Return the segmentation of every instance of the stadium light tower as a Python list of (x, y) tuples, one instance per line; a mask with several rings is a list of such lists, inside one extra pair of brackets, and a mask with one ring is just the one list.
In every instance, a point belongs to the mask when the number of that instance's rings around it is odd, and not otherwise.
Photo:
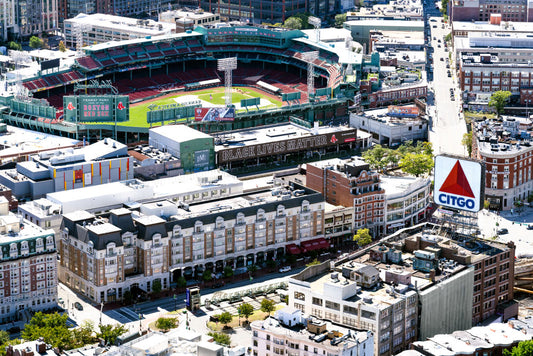
[(225, 103), (227, 107), (231, 106), (232, 102), (232, 70), (237, 68), (237, 57), (228, 57), (230, 58), (225, 58), (217, 60), (217, 67), (219, 71), (225, 71)]
[(320, 31), (321, 23), (321, 19), (313, 16), (309, 16), (308, 21), (309, 24), (315, 27), (315, 34), (316, 42), (319, 42), (320, 38)]
[(307, 63), (308, 64), (307, 73), (307, 83), (308, 95), (310, 95), (315, 92), (314, 91), (314, 66), (313, 61), (318, 58), (319, 52), (317, 51), (311, 51), (309, 52), (305, 52), (302, 54), (303, 58)]

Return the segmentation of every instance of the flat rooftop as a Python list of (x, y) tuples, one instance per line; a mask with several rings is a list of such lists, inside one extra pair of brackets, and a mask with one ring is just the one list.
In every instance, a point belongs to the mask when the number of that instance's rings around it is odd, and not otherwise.
[(466, 21), (453, 21), (453, 31), (466, 31), (499, 32), (508, 32), (512, 33), (521, 32), (533, 32), (533, 23), (523, 22), (518, 22), (504, 21), (499, 25), (491, 24), (485, 21), (470, 22)]
[[(42, 236), (52, 234), (50, 235), (54, 235), (54, 231), (50, 229), (46, 230), (28, 221), (25, 220), (22, 222), (23, 226), (17, 233), (13, 231), (6, 234), (0, 234), (0, 243), (10, 243), (24, 240), (30, 238)], [(3, 225), (12, 225), (21, 223), (21, 219), (16, 215), (10, 212), (9, 215), (0, 216), (0, 223)]]
[(353, 130), (353, 128), (346, 126), (321, 126), (311, 129), (292, 123), (286, 123), (277, 125), (265, 126), (241, 130), (232, 131), (220, 136), (221, 140), (215, 147), (215, 151), (220, 151), (226, 149), (269, 143), (291, 139), (305, 137), (310, 137), (322, 134), (334, 133)]
[(424, 178), (409, 176), (396, 176), (380, 175), (381, 183), (381, 188), (385, 190), (387, 197), (392, 197), (396, 195), (404, 193), (411, 187), (415, 189), (417, 185), (423, 185), (424, 182), (428, 182), (430, 180)]

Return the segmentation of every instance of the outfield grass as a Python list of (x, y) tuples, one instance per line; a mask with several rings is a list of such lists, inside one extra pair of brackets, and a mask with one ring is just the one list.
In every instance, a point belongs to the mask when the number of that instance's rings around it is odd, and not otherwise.
[[(175, 98), (187, 95), (196, 95), (199, 99), (218, 105), (224, 105), (225, 103), (223, 86), (218, 88), (212, 88), (194, 92), (181, 92), (173, 96), (158, 100), (158, 99), (148, 102), (143, 102), (130, 106), (130, 121), (118, 123), (118, 126), (145, 127), (151, 126), (146, 121), (146, 114), (148, 111), (148, 106), (154, 103), (160, 105), (171, 104), (176, 103)], [(262, 109), (281, 107), (282, 106), (282, 102), (267, 96), (258, 91), (248, 88), (233, 88), (239, 90), (243, 93), (235, 92), (232, 93), (232, 104), (240, 103), (240, 100), (255, 97), (260, 97), (268, 100), (273, 104)], [(186, 119), (181, 119), (176, 122), (186, 122)], [(164, 123), (173, 123), (175, 120), (171, 120)], [(238, 112), (245, 111), (245, 109), (243, 109)]]

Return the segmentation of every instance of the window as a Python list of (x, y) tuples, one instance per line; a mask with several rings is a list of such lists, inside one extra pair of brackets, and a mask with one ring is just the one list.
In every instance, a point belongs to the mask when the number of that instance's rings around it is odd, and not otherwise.
[(305, 301), (305, 294), (304, 294), (300, 292), (296, 292), (295, 290), (294, 294), (294, 298), (297, 300), (300, 300)]
[(325, 304), (326, 308), (332, 309), (335, 310), (340, 310), (340, 304), (338, 303), (326, 300)]
[(322, 306), (323, 302), (322, 299), (314, 297), (312, 299), (312, 304), (320, 306)]

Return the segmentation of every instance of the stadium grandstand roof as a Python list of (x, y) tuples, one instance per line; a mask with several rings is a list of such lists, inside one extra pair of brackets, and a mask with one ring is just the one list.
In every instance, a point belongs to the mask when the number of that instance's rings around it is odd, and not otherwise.
[(180, 39), (189, 37), (202, 36), (202, 33), (194, 31), (175, 34), (157, 36), (153, 36), (148, 38), (143, 38), (121, 41), (113, 41), (87, 46), (82, 48), (86, 53), (96, 51), (100, 51), (102, 50), (119, 46), (126, 46), (134, 44), (139, 44), (155, 42), (160, 41), (171, 41), (175, 39)]

